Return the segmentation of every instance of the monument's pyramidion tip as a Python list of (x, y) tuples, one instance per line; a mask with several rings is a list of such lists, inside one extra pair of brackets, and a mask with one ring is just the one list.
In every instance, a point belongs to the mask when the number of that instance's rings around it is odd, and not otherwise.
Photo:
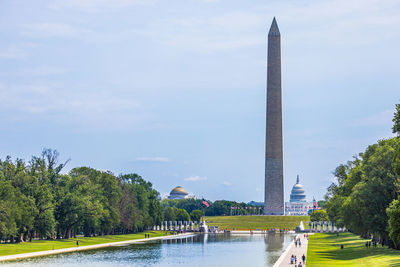
[(274, 16), (269, 32), (269, 34), (267, 35), (272, 36), (280, 36), (280, 32), (276, 21), (276, 19)]

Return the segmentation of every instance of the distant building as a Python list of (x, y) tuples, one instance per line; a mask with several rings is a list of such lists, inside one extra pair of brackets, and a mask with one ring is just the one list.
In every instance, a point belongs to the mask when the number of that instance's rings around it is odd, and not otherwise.
[(299, 180), (299, 176), (297, 176), (297, 180), (291, 191), (290, 197), (290, 201), (285, 203), (285, 215), (298, 216), (307, 216), (310, 210), (313, 210), (314, 207), (313, 202), (307, 202), (306, 200), (306, 196), (304, 188), (302, 184), (300, 184)]
[(168, 199), (196, 199), (196, 196), (192, 195), (188, 195), (190, 194), (186, 191), (186, 189), (180, 186), (178, 186), (171, 190), (169, 197), (168, 195)]

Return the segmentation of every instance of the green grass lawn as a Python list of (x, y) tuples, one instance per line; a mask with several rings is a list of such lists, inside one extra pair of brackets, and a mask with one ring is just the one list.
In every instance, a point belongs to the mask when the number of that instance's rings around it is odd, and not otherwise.
[(309, 216), (208, 216), (210, 217), (205, 217), (206, 223), (210, 226), (216, 225), (220, 227), (220, 229), (229, 229), (231, 230), (235, 228), (236, 230), (263, 229), (270, 229), (274, 228), (279, 229), (295, 229), (300, 223), (300, 221), (303, 221), (305, 227), (309, 220)]
[(0, 256), (10, 255), (17, 254), (33, 252), (65, 248), (76, 247), (76, 241), (79, 240), (79, 246), (84, 246), (91, 245), (114, 242), (131, 240), (144, 238), (144, 233), (148, 234), (152, 237), (163, 236), (165, 232), (159, 231), (149, 231), (145, 232), (132, 234), (120, 235), (109, 235), (101, 237), (83, 237), (67, 239), (59, 240), (35, 240), (31, 242), (26, 242), (14, 244), (0, 244)]
[[(329, 234), (318, 233), (310, 236), (307, 255), (307, 267), (312, 266), (400, 266), (400, 251), (378, 246), (375, 248), (371, 247), (366, 249), (365, 243), (367, 240), (359, 237), (351, 233), (340, 233), (338, 238), (335, 233)], [(340, 249), (340, 244), (344, 244), (344, 249)]]

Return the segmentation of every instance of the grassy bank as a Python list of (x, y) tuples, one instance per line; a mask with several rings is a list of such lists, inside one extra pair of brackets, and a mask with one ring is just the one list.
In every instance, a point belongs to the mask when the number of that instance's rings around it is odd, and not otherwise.
[(270, 229), (274, 228), (279, 229), (294, 229), (299, 225), (301, 220), (305, 225), (309, 220), (309, 216), (211, 216), (209, 217), (204, 217), (209, 226), (216, 225), (223, 229), (234, 229), (238, 230), (259, 229)]
[(59, 240), (35, 240), (31, 242), (27, 242), (14, 244), (0, 244), (0, 256), (12, 255), (17, 254), (50, 250), (57, 249), (76, 247), (76, 242), (78, 239), (80, 247), (84, 246), (123, 241), (139, 239), (144, 238), (145, 233), (150, 235), (150, 237), (155, 237), (164, 235), (164, 232), (156, 231), (149, 231), (145, 232), (132, 234), (120, 235), (110, 235), (99, 237), (83, 237), (67, 239)]
[[(387, 248), (387, 247), (366, 248), (365, 242), (368, 241), (350, 233), (340, 233), (339, 237), (334, 234), (316, 234), (310, 237), (307, 255), (307, 267), (312, 266), (400, 266), (400, 251)], [(340, 249), (340, 244), (344, 244), (344, 249)]]

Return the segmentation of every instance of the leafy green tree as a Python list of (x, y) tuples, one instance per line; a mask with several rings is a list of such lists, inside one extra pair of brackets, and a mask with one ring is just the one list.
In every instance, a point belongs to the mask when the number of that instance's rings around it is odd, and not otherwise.
[[(27, 164), (22, 160), (18, 159), (13, 162), (9, 156), (4, 161), (0, 160), (0, 238), (7, 242), (17, 242), (31, 240), (35, 237), (44, 238), (69, 238), (83, 232), (85, 236), (89, 236), (140, 231), (157, 224), (161, 224), (164, 215), (158, 192), (152, 188), (152, 184), (136, 174), (128, 174), (117, 177), (110, 172), (106, 172), (86, 167), (73, 168), (68, 175), (60, 173), (68, 161), (58, 164), (58, 151), (49, 149), (45, 149), (39, 157), (34, 156)], [(185, 219), (189, 216), (186, 211), (178, 210), (179, 216)]]
[(318, 206), (319, 207), (323, 209), (326, 202), (325, 200), (320, 200), (317, 202)]
[(344, 226), (344, 222), (342, 208), (343, 204), (346, 199), (347, 198), (343, 196), (338, 194), (335, 194), (325, 203), (324, 208), (327, 211), (328, 215), (330, 221), (335, 222), (335, 223), (338, 227), (342, 227)]
[(10, 208), (10, 203), (7, 201), (2, 201), (0, 204), (0, 236), (4, 238), (5, 237), (11, 237), (17, 234), (17, 225), (12, 213), (12, 211)]
[(176, 220), (179, 221), (190, 221), (190, 217), (187, 211), (183, 209), (180, 209), (176, 208), (175, 212), (176, 216)]
[(310, 220), (313, 221), (328, 221), (328, 215), (326, 211), (321, 209), (322, 210), (314, 210), (310, 215)]
[(337, 181), (328, 188), (328, 192), (325, 197), (327, 201), (325, 207), (331, 220), (336, 221), (338, 225), (344, 225), (348, 228), (364, 237), (368, 237), (372, 234), (375, 239), (381, 240), (387, 244), (389, 243), (388, 220), (388, 214), (385, 212), (391, 202), (397, 198), (399, 190), (397, 169), (399, 163), (397, 159), (399, 154), (400, 138), (390, 138), (392, 139), (382, 140), (375, 144), (371, 145), (362, 153), (352, 161), (345, 165), (340, 166), (335, 173)]
[(202, 201), (201, 199), (181, 199), (183, 200), (178, 200), (176, 206), (177, 208), (184, 209), (189, 213), (190, 213), (194, 210), (200, 210), (203, 208)]
[(250, 205), (243, 203), (239, 203), (234, 201), (220, 200), (214, 202), (206, 201), (211, 205), (207, 208), (202, 205), (202, 200), (198, 199), (197, 200), (193, 199), (181, 199), (177, 200), (165, 199), (161, 201), (161, 205), (164, 209), (164, 210), (168, 207), (174, 207), (184, 209), (190, 214), (193, 210), (203, 210), (207, 216), (225, 216), (231, 214), (231, 207), (239, 207), (244, 208), (236, 211), (239, 212), (243, 215), (249, 214), (255, 211), (250, 209)]
[(148, 212), (151, 219), (151, 224), (154, 225), (159, 225), (162, 223), (163, 219), (163, 211), (162, 207), (160, 203), (160, 197), (159, 192), (153, 189), (152, 189), (148, 192), (149, 204), (149, 212)]
[(389, 235), (394, 244), (395, 248), (399, 249), (400, 247), (400, 197), (397, 199), (393, 200), (389, 207), (386, 210), (389, 219), (388, 221)]
[(136, 174), (125, 174), (119, 176), (121, 186), (128, 186), (137, 202), (137, 208), (135, 212), (136, 213), (135, 217), (140, 219), (136, 221), (136, 228), (144, 229), (145, 226), (159, 225), (163, 220), (163, 211), (162, 207), (160, 203), (160, 197), (159, 192), (152, 188), (152, 184), (146, 181), (140, 176)]
[(203, 200), (197, 199), (165, 199), (161, 201), (161, 206), (165, 209), (168, 207), (174, 207), (182, 209), (184, 209), (189, 213), (190, 213), (194, 210), (200, 210), (203, 208), (202, 201)]
[(130, 232), (137, 231), (140, 225), (140, 221), (144, 219), (143, 218), (140, 211), (138, 207), (138, 201), (136, 197), (134, 189), (131, 184), (127, 183), (121, 183), (122, 196), (119, 202), (120, 217), (121, 223), (121, 228), (125, 230)]
[(16, 220), (18, 215), (17, 213), (18, 211), (14, 201), (15, 200), (14, 189), (9, 181), (5, 181), (0, 175), (0, 237), (6, 237), (12, 239), (12, 242), (14, 242), (14, 237), (18, 235), (18, 230)]
[(396, 104), (395, 109), (396, 107), (396, 110), (394, 114), (393, 120), (392, 120), (394, 124), (393, 123), (392, 132), (396, 134), (398, 135), (396, 136), (400, 136), (400, 104)]
[(35, 189), (32, 193), (36, 206), (37, 212), (34, 223), (34, 232), (43, 238), (55, 236), (56, 228), (56, 221), (54, 215), (54, 211), (57, 204), (55, 199), (57, 188), (57, 184), (59, 180), (61, 171), (68, 161), (63, 164), (58, 164), (58, 159), (59, 153), (55, 150), (43, 149), (41, 157), (33, 156), (27, 169), (28, 174), (33, 178), (34, 187)]
[(176, 217), (177, 219), (175, 212), (176, 208), (172, 207), (167, 207), (164, 211), (164, 220), (169, 221), (176, 221)]
[(206, 214), (208, 215), (212, 215), (216, 216), (221, 215), (229, 215), (232, 203), (228, 201), (221, 200), (217, 200), (210, 205), (210, 207), (206, 209)]
[(193, 210), (190, 214), (190, 216), (191, 220), (195, 221), (200, 222), (202, 216), (204, 215), (204, 211), (200, 210)]

